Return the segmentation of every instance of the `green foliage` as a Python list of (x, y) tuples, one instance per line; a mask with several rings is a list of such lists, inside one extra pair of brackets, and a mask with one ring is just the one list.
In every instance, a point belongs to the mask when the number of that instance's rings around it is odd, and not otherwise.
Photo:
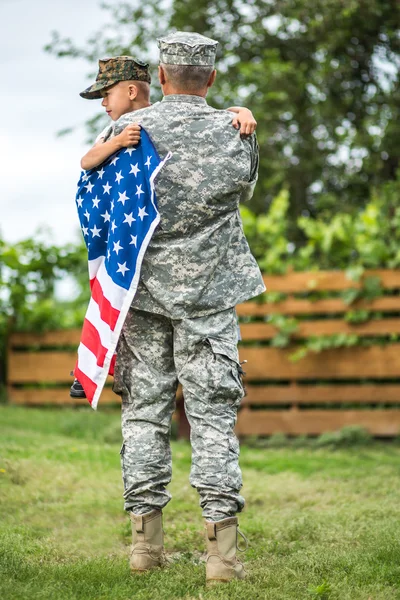
[(308, 437), (304, 435), (289, 437), (282, 433), (275, 433), (268, 437), (250, 436), (246, 436), (245, 441), (246, 446), (257, 448), (284, 448), (291, 449), (312, 448), (316, 449), (321, 448), (328, 448), (332, 450), (337, 450), (341, 448), (356, 448), (370, 445), (373, 441), (371, 434), (363, 427), (356, 425), (350, 425), (336, 431), (325, 432), (317, 437)]
[(361, 446), (367, 445), (371, 443), (372, 437), (367, 430), (362, 427), (356, 425), (344, 427), (340, 431), (331, 432), (327, 432), (319, 436), (315, 443), (317, 447), (329, 446), (335, 448)]
[(368, 321), (371, 317), (371, 315), (369, 311), (368, 310), (364, 310), (360, 309), (362, 310), (352, 310), (345, 313), (344, 318), (346, 322), (355, 324), (360, 323), (364, 323)]
[(287, 347), (292, 339), (293, 334), (298, 330), (298, 326), (299, 324), (298, 320), (292, 317), (288, 317), (284, 315), (275, 314), (270, 316), (269, 323), (278, 329), (278, 334), (271, 340), (271, 345), (278, 348), (282, 348)]
[(328, 600), (331, 596), (332, 591), (333, 591), (331, 586), (328, 582), (324, 581), (323, 583), (315, 587), (311, 587), (309, 588), (309, 592), (314, 600)]
[[(400, 208), (398, 200), (400, 196), (400, 171), (396, 181), (383, 184), (380, 188), (375, 188), (372, 199), (366, 204), (365, 208), (351, 214), (340, 212), (328, 219), (322, 218), (300, 217), (297, 222), (303, 236), (302, 243), (296, 246), (294, 238), (290, 236), (290, 204), (287, 191), (283, 191), (273, 199), (267, 215), (256, 215), (247, 207), (241, 207), (244, 229), (253, 253), (261, 267), (266, 273), (285, 273), (289, 267), (297, 270), (344, 269), (350, 281), (360, 281), (366, 268), (396, 268), (400, 266)], [(349, 288), (343, 295), (344, 302), (350, 304), (360, 297), (372, 299), (382, 295), (379, 279), (375, 277), (365, 277), (363, 281), (363, 289)]]
[(325, 350), (351, 347), (356, 345), (360, 342), (360, 338), (355, 334), (340, 333), (336, 334), (319, 336), (312, 336), (306, 339), (289, 357), (292, 362), (296, 362), (305, 357), (309, 353), (319, 353)]

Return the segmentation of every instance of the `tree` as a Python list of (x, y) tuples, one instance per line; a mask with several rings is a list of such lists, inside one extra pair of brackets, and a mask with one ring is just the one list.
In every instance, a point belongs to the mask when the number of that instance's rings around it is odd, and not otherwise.
[[(129, 54), (150, 60), (155, 68), (155, 38), (171, 29), (194, 30), (219, 40), (218, 70), (220, 74), (210, 94), (210, 102), (220, 108), (233, 103), (247, 105), (252, 109), (259, 123), (257, 132), (260, 145), (260, 178), (251, 208), (263, 212), (280, 189), (287, 187), (290, 195), (291, 239), (298, 242), (302, 238), (296, 219), (301, 215), (329, 217), (339, 211), (351, 212), (365, 205), (373, 187), (395, 176), (400, 154), (399, 83), (400, 49), (400, 3), (396, 0), (302, 0), (175, 0), (167, 5), (155, 0), (148, 0), (145, 4), (133, 1), (104, 6), (110, 13), (110, 24), (107, 30), (94, 34), (83, 49), (56, 33), (46, 49), (57, 56), (85, 57), (92, 67), (99, 57), (106, 55)], [(88, 125), (97, 126), (97, 117)]]
[[(42, 331), (74, 326), (78, 327), (82, 324), (90, 293), (87, 269), (87, 253), (83, 242), (58, 247), (47, 242), (45, 237), (39, 233), (33, 237), (11, 245), (0, 238), (0, 387), (5, 378), (5, 367), (7, 340), (8, 334), (12, 331)], [(64, 301), (56, 297), (55, 290), (56, 283), (68, 275), (76, 284), (76, 297), (70, 301)]]

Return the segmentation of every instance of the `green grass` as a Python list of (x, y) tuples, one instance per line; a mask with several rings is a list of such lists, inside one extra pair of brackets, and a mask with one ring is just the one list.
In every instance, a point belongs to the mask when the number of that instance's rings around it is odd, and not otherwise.
[(165, 510), (166, 549), (172, 561), (168, 568), (140, 576), (130, 576), (128, 564), (130, 525), (122, 506), (122, 488), (119, 459), (120, 437), (118, 412), (102, 409), (95, 413), (89, 409), (27, 409), (0, 405), (0, 599), (6, 600), (165, 600), (181, 598), (187, 600), (231, 599), (236, 600), (379, 600), (400, 599), (400, 449), (397, 444), (370, 442), (345, 448), (292, 446), (258, 448), (242, 446), (241, 461), (245, 484), (246, 510), (240, 517), (240, 527), (247, 535), (251, 545), (245, 556), (248, 573), (247, 580), (209, 589), (205, 588), (204, 546), (201, 515), (196, 492), (189, 486), (190, 446), (185, 442), (173, 442), (173, 499)]

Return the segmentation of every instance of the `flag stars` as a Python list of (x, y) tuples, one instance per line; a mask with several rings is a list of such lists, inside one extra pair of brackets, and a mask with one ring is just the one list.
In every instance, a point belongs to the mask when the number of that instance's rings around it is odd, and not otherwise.
[(84, 216), (85, 216), (88, 221), (90, 217), (90, 214), (86, 208), (85, 214), (84, 212)]
[(105, 213), (100, 215), (102, 218), (103, 216), (104, 222), (110, 222), (110, 215), (106, 209)]
[(83, 207), (82, 206), (83, 200), (84, 199), (79, 196), (76, 201), (79, 208)]
[(137, 195), (139, 199), (141, 198), (139, 197), (145, 193), (142, 189), (142, 185), (140, 184), (141, 185), (136, 185), (137, 190), (136, 191), (135, 195)]
[(123, 248), (120, 244), (119, 239), (117, 242), (113, 242), (113, 250), (118, 256), (119, 251), (122, 250), (123, 250)]
[(143, 218), (146, 216), (148, 216), (148, 213), (146, 213), (145, 207), (139, 207), (138, 213), (138, 217), (143, 221)]
[(114, 200), (112, 200), (110, 206), (111, 213), (114, 209)]
[(103, 168), (102, 168), (98, 171), (97, 172), (99, 180), (100, 178), (101, 180), (105, 172)]
[(133, 246), (137, 247), (137, 236), (135, 236), (131, 234), (131, 243), (130, 241), (129, 245), (135, 245)]
[(89, 180), (89, 183), (85, 186), (84, 186), (87, 190), (88, 193), (91, 193), (94, 186)]
[(111, 187), (107, 181), (106, 185), (104, 185), (102, 186), (104, 190), (104, 194), (110, 194)]
[(117, 273), (121, 272), (124, 277), (125, 273), (125, 272), (131, 270), (126, 266), (126, 262), (122, 263), (124, 264), (117, 263), (119, 268), (118, 267)]
[(111, 228), (113, 234), (117, 226), (115, 222), (115, 221), (114, 219), (111, 223)]
[(83, 172), (82, 181), (83, 182), (85, 182), (89, 180), (89, 177), (86, 172)]
[(121, 202), (123, 205), (124, 206), (126, 201), (130, 199), (129, 198), (126, 194), (126, 191), (125, 191), (122, 193), (118, 192), (119, 195), (118, 202)]
[(110, 164), (114, 166), (116, 166), (116, 162), (120, 159), (118, 158), (120, 157), (116, 156), (112, 159), (114, 160), (111, 160)]
[(151, 158), (152, 158), (151, 156), (147, 156), (147, 160), (144, 164), (148, 167), (149, 170), (150, 166)]
[(91, 232), (93, 237), (101, 237), (100, 234), (101, 229), (98, 229), (95, 224), (93, 228), (94, 229), (90, 229)]
[(138, 167), (138, 163), (134, 164), (136, 165), (130, 164), (131, 169), (129, 174), (131, 174), (133, 173), (136, 178), (139, 171), (140, 173), (140, 169)]
[(88, 234), (88, 228), (83, 226), (82, 227), (82, 231), (84, 236), (87, 236)]
[(122, 174), (122, 171), (118, 171), (120, 172), (116, 173), (116, 179), (115, 181), (119, 184), (121, 180), (122, 179), (124, 178)]
[(97, 196), (96, 194), (96, 196), (93, 200), (92, 198), (93, 205), (93, 209), (94, 207), (98, 208), (98, 203), (99, 205), (100, 200)]
[(130, 147), (126, 149), (125, 152), (126, 153), (130, 154), (128, 155), (131, 156), (132, 152), (136, 151), (136, 148)]
[(133, 224), (131, 223), (137, 220), (134, 217), (133, 219), (133, 214), (132, 212), (129, 214), (125, 214), (124, 212), (125, 220), (124, 219), (123, 223), (128, 223), (130, 227)]

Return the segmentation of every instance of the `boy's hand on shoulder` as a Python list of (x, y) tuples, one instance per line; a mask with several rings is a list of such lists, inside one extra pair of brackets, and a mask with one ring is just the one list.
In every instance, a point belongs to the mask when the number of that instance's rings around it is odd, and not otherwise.
[(138, 124), (134, 123), (129, 125), (119, 134), (115, 137), (118, 141), (119, 145), (122, 147), (127, 147), (139, 144), (140, 138), (140, 132), (141, 128)]
[(240, 129), (240, 135), (249, 135), (253, 134), (257, 126), (257, 122), (254, 118), (252, 112), (248, 109), (244, 107), (231, 107), (226, 110), (236, 113), (233, 119), (232, 124), (236, 129)]

